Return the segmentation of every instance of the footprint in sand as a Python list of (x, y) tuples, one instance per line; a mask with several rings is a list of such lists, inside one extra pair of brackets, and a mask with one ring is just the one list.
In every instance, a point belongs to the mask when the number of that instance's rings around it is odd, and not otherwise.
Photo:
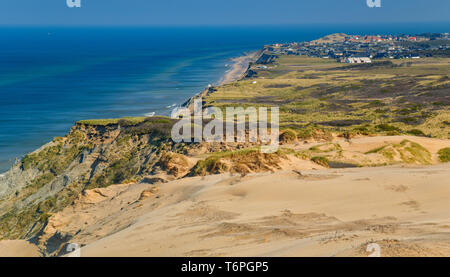
[(404, 192), (408, 190), (409, 188), (408, 186), (402, 185), (391, 185), (389, 186), (385, 186), (386, 191), (387, 190), (391, 190), (395, 192)]
[(404, 205), (410, 207), (412, 209), (416, 210), (420, 210), (420, 203), (416, 201), (412, 200), (410, 201), (408, 201), (400, 203), (400, 205)]

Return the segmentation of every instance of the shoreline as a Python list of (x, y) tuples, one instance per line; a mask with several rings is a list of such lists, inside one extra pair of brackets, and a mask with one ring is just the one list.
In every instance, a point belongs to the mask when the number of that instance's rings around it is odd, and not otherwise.
[[(244, 77), (248, 69), (250, 63), (256, 60), (256, 58), (261, 51), (262, 50), (253, 50), (246, 53), (245, 52), (240, 56), (229, 59), (229, 69), (221, 76), (219, 80), (215, 82), (213, 86), (219, 86), (239, 80)], [(172, 104), (168, 103), (165, 107), (169, 112), (169, 118), (170, 116), (170, 112), (173, 108), (180, 107), (185, 107), (191, 100), (208, 91), (208, 88), (205, 88), (202, 92), (193, 94), (186, 100), (180, 104)], [(4, 168), (3, 170), (0, 170), (0, 179), (4, 177), (12, 168), (15, 164), (11, 164), (8, 168)], [(142, 114), (143, 117), (150, 117), (162, 115), (159, 112), (153, 111)], [(28, 154), (28, 152), (24, 152), (20, 158)], [(163, 110), (164, 106), (160, 108)]]
[(232, 82), (237, 81), (243, 78), (247, 72), (250, 64), (256, 60), (256, 58), (261, 51), (262, 50), (257, 50), (259, 51), (254, 51), (250, 52), (238, 57), (234, 58), (231, 59), (232, 63), (231, 69), (223, 76), (218, 85), (221, 86)]
[(262, 49), (260, 50), (255, 50), (249, 53), (245, 53), (241, 56), (237, 57), (231, 59), (232, 64), (230, 70), (226, 72), (224, 76), (220, 80), (217, 86), (211, 86), (206, 88), (201, 92), (196, 94), (191, 97), (180, 106), (185, 107), (192, 109), (192, 104), (194, 99), (205, 96), (212, 92), (212, 88), (217, 87), (224, 85), (243, 79), (247, 73), (251, 63), (256, 61), (260, 57), (262, 53)]

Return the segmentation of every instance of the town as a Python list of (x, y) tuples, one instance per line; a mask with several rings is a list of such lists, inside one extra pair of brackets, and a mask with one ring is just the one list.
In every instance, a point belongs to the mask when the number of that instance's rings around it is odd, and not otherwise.
[[(280, 44), (267, 45), (263, 48), (267, 53), (271, 53), (277, 55), (281, 54), (290, 55), (300, 55), (330, 59), (335, 59), (340, 62), (347, 63), (371, 63), (373, 59), (416, 59), (426, 57), (450, 57), (450, 38), (449, 33), (428, 33), (417, 35), (349, 35), (341, 33), (331, 35), (309, 42), (299, 42)], [(262, 59), (271, 59), (267, 56)]]

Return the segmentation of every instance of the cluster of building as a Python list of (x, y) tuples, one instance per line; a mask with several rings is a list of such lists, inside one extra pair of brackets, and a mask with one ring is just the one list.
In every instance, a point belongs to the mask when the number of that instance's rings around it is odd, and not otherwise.
[(300, 55), (304, 55), (312, 57), (330, 58), (347, 63), (369, 63), (374, 59), (388, 58), (393, 59), (416, 58), (431, 56), (439, 51), (445, 50), (447, 54), (450, 50), (450, 37), (447, 32), (442, 34), (402, 35), (363, 35), (365, 36), (353, 35), (337, 34), (314, 41), (283, 44), (266, 45), (265, 49), (275, 54)]

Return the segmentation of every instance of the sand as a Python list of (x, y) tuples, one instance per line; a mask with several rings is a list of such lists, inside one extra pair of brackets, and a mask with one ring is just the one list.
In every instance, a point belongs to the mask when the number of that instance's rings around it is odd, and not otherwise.
[(408, 168), (398, 167), (304, 171), (301, 176), (291, 171), (285, 171), (242, 177), (225, 175), (186, 179), (161, 186), (158, 194), (160, 198), (146, 200), (158, 203), (159, 208), (151, 211), (138, 218), (132, 225), (121, 231), (93, 242), (82, 248), (82, 256), (367, 256), (365, 249), (369, 242), (379, 242), (383, 256), (450, 256), (450, 211), (447, 206), (450, 201), (450, 164), (436, 166)]
[(27, 241), (13, 240), (3, 240), (5, 241), (0, 241), (0, 257), (37, 257), (41, 256), (39, 250), (37, 246), (29, 243)]
[(227, 72), (220, 82), (220, 86), (221, 85), (233, 82), (242, 78), (245, 73), (246, 73), (250, 63), (254, 61), (257, 54), (257, 52), (254, 52), (243, 56), (232, 59), (232, 65), (231, 69)]
[[(450, 256), (450, 163), (425, 166), (407, 165), (338, 169), (327, 169), (305, 163), (293, 169), (291, 164), (275, 172), (251, 174), (245, 176), (226, 174), (201, 177), (190, 177), (165, 183), (116, 185), (105, 188), (88, 191), (72, 205), (51, 217), (43, 236), (43, 242), (57, 232), (75, 236), (69, 241), (82, 245), (81, 256), (278, 256), (354, 256), (367, 257), (370, 253), (366, 251), (368, 244), (376, 243), (380, 246), (381, 256)], [(408, 137), (368, 137), (355, 139), (349, 144), (341, 143), (344, 149), (356, 151), (366, 151), (383, 144), (408, 139), (421, 142), (435, 156), (437, 150), (450, 145), (448, 140)], [(14, 253), (24, 255), (31, 252), (17, 252), (25, 246), (21, 245)], [(0, 244), (0, 254), (5, 255), (5, 247)]]

